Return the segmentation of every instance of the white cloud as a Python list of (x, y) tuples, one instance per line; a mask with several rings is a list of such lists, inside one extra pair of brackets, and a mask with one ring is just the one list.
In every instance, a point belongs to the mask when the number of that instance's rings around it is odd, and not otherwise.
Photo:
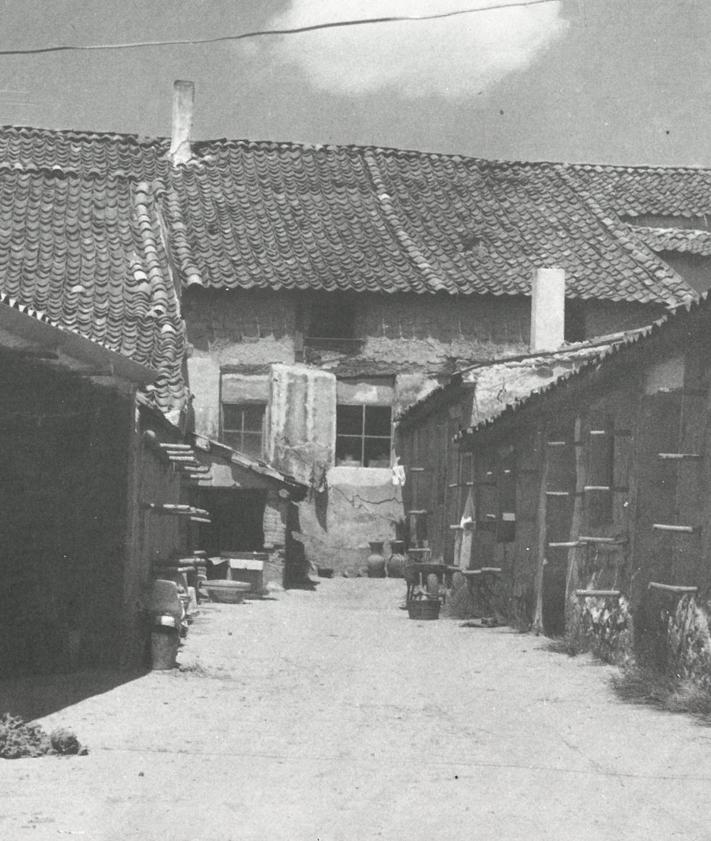
[[(430, 21), (356, 26), (282, 37), (271, 49), (273, 60), (299, 66), (317, 88), (337, 94), (358, 95), (390, 88), (409, 98), (432, 95), (456, 98), (483, 90), (512, 72), (526, 67), (543, 50), (566, 31), (568, 23), (561, 15), (559, 2), (548, 4), (483, 12)], [(330, 21), (394, 15), (418, 15), (445, 12), (460, 8), (476, 8), (491, 5), (492, 0), (335, 0), (292, 0), (289, 9), (270, 21), (270, 27), (296, 27)]]

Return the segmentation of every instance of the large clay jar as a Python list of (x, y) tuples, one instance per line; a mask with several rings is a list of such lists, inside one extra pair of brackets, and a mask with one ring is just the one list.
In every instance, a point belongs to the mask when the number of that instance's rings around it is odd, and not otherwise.
[(387, 564), (387, 576), (393, 578), (403, 578), (405, 565), (407, 560), (404, 551), (404, 541), (398, 540), (394, 540), (390, 542), (391, 554)]
[(367, 559), (367, 573), (369, 578), (381, 578), (385, 577), (385, 559), (383, 555), (383, 551), (384, 541), (369, 541), (370, 553)]

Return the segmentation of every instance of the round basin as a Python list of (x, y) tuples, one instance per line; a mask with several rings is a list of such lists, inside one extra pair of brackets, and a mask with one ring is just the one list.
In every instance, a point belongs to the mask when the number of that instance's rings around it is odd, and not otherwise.
[(251, 590), (250, 583), (227, 580), (208, 580), (204, 585), (211, 600), (215, 602), (235, 604), (243, 601), (245, 594)]

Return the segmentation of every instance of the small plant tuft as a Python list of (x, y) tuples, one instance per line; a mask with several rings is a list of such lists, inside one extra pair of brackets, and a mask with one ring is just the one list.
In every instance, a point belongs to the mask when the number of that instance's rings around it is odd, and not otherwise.
[(690, 680), (666, 675), (654, 668), (637, 666), (631, 666), (621, 670), (620, 674), (614, 675), (611, 679), (613, 689), (619, 698), (626, 702), (647, 705), (675, 713), (685, 713), (698, 716), (711, 725), (711, 689), (702, 686)]
[(36, 757), (47, 755), (84, 755), (88, 752), (86, 748), (81, 746), (76, 736), (71, 730), (64, 728), (58, 728), (49, 735), (38, 725), (27, 723), (22, 719), (6, 713), (0, 716), (0, 758), (9, 759)]

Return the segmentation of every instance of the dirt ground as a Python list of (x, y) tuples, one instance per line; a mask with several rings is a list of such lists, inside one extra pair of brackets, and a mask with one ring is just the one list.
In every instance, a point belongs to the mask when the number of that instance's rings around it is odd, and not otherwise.
[(403, 582), (341, 579), (321, 582), (316, 592), (288, 591), (271, 600), (238, 606), (206, 605), (180, 654), (181, 672), (153, 673), (119, 684), (113, 676), (81, 676), (0, 684), (0, 712), (13, 707), (35, 715), (59, 707), (38, 719), (45, 727), (70, 726), (90, 749), (89, 756), (0, 761), (0, 839), (86, 839), (90, 841), (324, 841), (501, 839), (505, 841), (711, 839), (711, 731), (690, 718), (619, 703), (608, 687), (610, 669), (585, 656), (573, 659), (549, 651), (544, 640), (503, 629), (464, 629), (458, 621), (415, 622), (399, 609)]

